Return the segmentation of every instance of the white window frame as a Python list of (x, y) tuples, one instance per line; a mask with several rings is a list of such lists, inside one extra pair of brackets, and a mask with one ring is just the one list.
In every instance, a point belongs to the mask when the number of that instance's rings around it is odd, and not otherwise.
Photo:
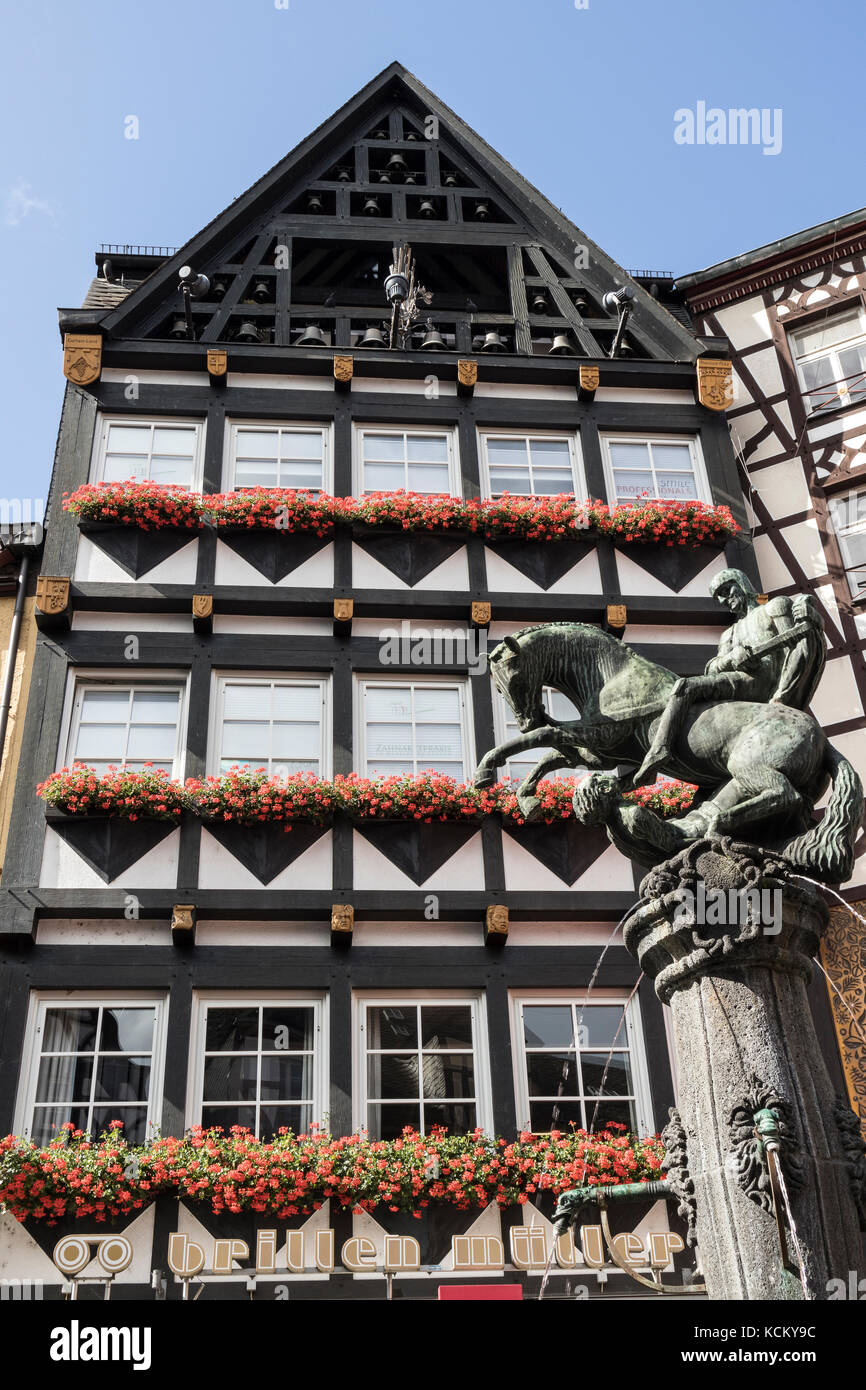
[(189, 671), (139, 671), (134, 675), (116, 670), (72, 668), (68, 675), (58, 750), (63, 752), (62, 765), (71, 767), (74, 759), (74, 749), (79, 725), (82, 699), (84, 690), (146, 689), (179, 691), (180, 696), (174, 761), (169, 776), (174, 779), (183, 779), (186, 758), (189, 687)]
[[(844, 572), (853, 599), (866, 599), (866, 563), (851, 560), (847, 542), (850, 536), (866, 534), (866, 478), (863, 484), (840, 493), (833, 493), (829, 500), (829, 511), (842, 559)], [(846, 522), (840, 519), (840, 512), (845, 508), (849, 508), (853, 516), (852, 520)]]
[(214, 673), (211, 690), (207, 763), (209, 775), (220, 776), (221, 750), (225, 685), (229, 684), (298, 686), (319, 688), (321, 697), (321, 752), (319, 777), (324, 780), (332, 776), (332, 683), (330, 675), (302, 672), (289, 672), (283, 671), (242, 672), (223, 671)]
[[(299, 421), (289, 420), (232, 418), (226, 420), (223, 467), (223, 492), (237, 491), (236, 473), (237, 439), (238, 431), (248, 429), (261, 431), (312, 432), (319, 433), (322, 438), (322, 480), (320, 488), (308, 490), (314, 494), (331, 492), (333, 487), (333, 422)], [(281, 483), (275, 483), (273, 487), (286, 487)]]
[[(40, 1063), (43, 1055), (40, 1043), (47, 1008), (67, 1006), (72, 1008), (90, 1005), (106, 1009), (142, 1006), (156, 1009), (146, 1126), (149, 1138), (161, 1128), (165, 1062), (165, 1049), (169, 1004), (169, 993), (134, 990), (107, 992), (99, 990), (31, 990), (13, 1126), (13, 1132), (24, 1137), (30, 1137)], [(81, 1108), (86, 1104), (91, 1111), (113, 1102), (70, 1102), (70, 1108)], [(127, 1103), (118, 1102), (118, 1114), (110, 1118), (122, 1118), (120, 1111)]]
[[(789, 347), (801, 390), (802, 401), (807, 414), (811, 415), (827, 409), (849, 406), (866, 406), (866, 396), (862, 395), (856, 400), (850, 399), (850, 388), (842, 382), (842, 370), (838, 355), (840, 350), (862, 343), (866, 345), (866, 308), (858, 301), (828, 315), (825, 320), (814, 319), (800, 326), (792, 325), (788, 333)], [(800, 355), (797, 351), (797, 342), (831, 319), (842, 320), (850, 316), (859, 322), (859, 330), (841, 343), (836, 343), (827, 349), (816, 349)], [(831, 359), (835, 375), (832, 383), (820, 388), (807, 388), (803, 365), (824, 358)], [(822, 401), (812, 400), (815, 391), (827, 392), (830, 398)], [(836, 396), (832, 394), (834, 385), (838, 390)], [(866, 387), (866, 380), (860, 386)]]
[[(352, 996), (353, 1080), (353, 1126), (356, 1133), (366, 1128), (368, 1100), (367, 1093), (367, 1053), (365, 1025), (367, 1007), (399, 1007), (404, 1004), (422, 1004), (457, 1003), (472, 1006), (473, 1045), (476, 1085), (475, 1095), (476, 1125), (487, 1134), (494, 1132), (486, 1003), (484, 990), (433, 990), (411, 989), (407, 990), (354, 991)], [(460, 1097), (453, 1100), (445, 1103), (460, 1104)]]
[[(711, 505), (713, 500), (698, 435), (673, 435), (650, 433), (600, 433), (607, 499), (610, 506), (623, 505), (640, 505), (640, 501), (618, 504), (610, 444), (688, 445), (697, 495), (695, 499)], [(647, 464), (655, 482), (656, 470), (650, 453)], [(686, 503), (688, 499), (664, 499), (651, 495), (648, 500), (681, 500)]]
[[(373, 490), (364, 489), (364, 478), (363, 437), (368, 434), (387, 435), (397, 437), (412, 435), (445, 437), (447, 442), (449, 493), (452, 497), (461, 497), (461, 488), (457, 432), (456, 425), (429, 426), (374, 424), (355, 423), (353, 427), (353, 474), (355, 496), (362, 497), (371, 494)], [(408, 466), (404, 459), (404, 474), (403, 489), (408, 491)]]
[[(432, 685), (438, 687), (457, 688), (460, 700), (460, 722), (463, 751), (463, 777), (454, 780), (465, 781), (469, 776), (469, 771), (474, 765), (474, 742), (472, 737), (473, 725), (471, 702), (471, 685), (469, 679), (463, 676), (439, 677), (409, 674), (387, 678), (361, 674), (356, 677), (355, 704), (355, 731), (354, 746), (357, 750), (356, 771), (362, 776), (373, 776), (367, 770), (368, 763), (367, 744), (367, 722), (365, 714), (365, 694), (368, 687), (400, 689), (410, 686)], [(410, 725), (414, 733), (416, 727), (414, 718)], [(413, 757), (413, 765), (419, 761)]]
[[(478, 429), (478, 446), (483, 494), (487, 498), (499, 497), (503, 494), (493, 494), (488, 453), (488, 439), (520, 439), (527, 445), (532, 441), (567, 442), (572, 474), (572, 491), (575, 498), (583, 499), (586, 495), (586, 487), (578, 434), (574, 432), (562, 431), (499, 429), (486, 427)], [(530, 492), (510, 494), (516, 496), (545, 498), (556, 494)], [(528, 451), (526, 461), (532, 483), (532, 467)]]
[[(188, 492), (198, 492), (202, 491), (205, 427), (205, 420), (189, 417), (125, 414), (100, 414), (97, 418), (90, 474), (92, 482), (104, 482), (105, 460), (110, 427), (114, 425), (122, 427), (148, 426), (152, 428), (193, 427), (195, 431), (195, 447), (192, 470), (192, 479)], [(149, 462), (153, 450), (148, 455)]]
[[(596, 1005), (625, 1005), (625, 1031), (633, 1080), (637, 1132), (641, 1135), (653, 1135), (655, 1130), (640, 1006), (637, 994), (628, 1003), (629, 991), (594, 989), (589, 1000), (581, 989), (556, 988), (543, 990), (509, 990), (509, 1007), (511, 1022), (513, 1071), (518, 1128), (530, 1129), (530, 1102), (523, 1023), (523, 1006), (568, 1003), (577, 1006), (578, 1014), (585, 1003), (587, 1010)], [(587, 1123), (593, 1119), (587, 1098)], [(599, 1106), (599, 1119), (604, 1115), (604, 1103)], [(592, 1097), (592, 1109), (597, 1098)], [(605, 1051), (601, 1046), (596, 1051)]]
[[(263, 995), (260, 990), (202, 989), (193, 992), (190, 1028), (190, 1044), (185, 1121), (187, 1128), (201, 1123), (205, 1064), (206, 1014), (208, 1006), (225, 1008), (298, 1006), (313, 1008), (316, 1043), (313, 1050), (313, 1081), (311, 1122), (325, 1127), (329, 1111), (330, 1065), (329, 995), (327, 991), (275, 991)], [(259, 1052), (246, 1054), (260, 1059), (263, 1053)], [(238, 1105), (258, 1103), (237, 1101), (232, 1103)]]

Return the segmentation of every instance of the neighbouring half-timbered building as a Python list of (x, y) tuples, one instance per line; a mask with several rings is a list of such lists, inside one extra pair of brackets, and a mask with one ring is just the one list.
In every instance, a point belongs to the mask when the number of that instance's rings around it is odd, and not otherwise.
[[(836, 745), (866, 777), (866, 398), (866, 210), (859, 210), (677, 280), (699, 333), (727, 337), (733, 362), (734, 398), (728, 416), (763, 588), (772, 593), (811, 592), (822, 611), (828, 642), (827, 666), (811, 708)], [(822, 948), (824, 964), (848, 1003), (833, 995), (834, 1012), (851, 1104), (866, 1118), (866, 1049), (862, 1025), (866, 1012), (866, 959), (863, 955), (862, 922), (838, 905)], [(862, 912), (866, 893), (866, 837), (860, 835), (855, 873), (843, 895)]]
[[(709, 579), (730, 565), (761, 581), (725, 414), (725, 336), (739, 337), (723, 316), (696, 334), (668, 279), (629, 276), (407, 71), (393, 64), (175, 254), (167, 248), (104, 247), (83, 308), (61, 310), (66, 382), (37, 607), (39, 633), (0, 897), (2, 944), (0, 1128), (46, 1142), (66, 1123), (94, 1130), (119, 1117), (132, 1141), (197, 1125), (246, 1126), (265, 1139), (284, 1126), (393, 1139), (406, 1127), (515, 1134), (616, 1121), (643, 1135), (661, 1130), (676, 1095), (664, 1011), (617, 938), (586, 995), (603, 947), (635, 895), (636, 873), (598, 831), (566, 819), (524, 825), (502, 812), (429, 821), (404, 805), (370, 815), (369, 779), (434, 775), (468, 783), (479, 757), (507, 734), (509, 717), (480, 660), (487, 646), (528, 625), (560, 618), (596, 623), (682, 675), (702, 671), (729, 617), (709, 596)], [(336, 1269), (258, 1273), (253, 1296), (384, 1297), (384, 1236), (408, 1233), (420, 1240), (420, 1271), (394, 1279), (394, 1296), (428, 1297), (455, 1275), (454, 1232), (501, 1239), (510, 1269), (509, 1227), (548, 1223), (552, 1207), (540, 1197), (513, 1208), (356, 1213), (328, 1203), (313, 1215), (257, 1225), (336, 1231)], [(324, 784), (356, 773), (356, 804), (285, 824), (191, 814), (125, 818), (113, 807), (46, 808), (36, 785), (73, 763), (140, 771), (151, 763), (179, 783), (261, 766), (276, 778), (313, 774)], [(863, 688), (855, 602), (826, 571), (813, 487), (781, 477), (802, 427), (762, 418), (785, 389), (768, 383), (766, 365), (752, 428), (751, 485), (774, 479), (759, 546), (774, 558), (763, 585), (795, 585), (794, 553), (826, 609), (839, 691), (822, 686), (823, 712), (839, 747), (863, 711), (837, 692)], [(564, 494), (616, 503), (652, 496), (728, 507), (741, 530), (717, 542), (641, 543), (591, 528), (562, 540), (509, 531), (509, 506)], [(114, 1295), (149, 1296), (152, 1269), (168, 1272), (169, 1235), (179, 1231), (206, 1250), (206, 1297), (246, 1297), (255, 1220), (162, 1200), (120, 1222), (134, 1252)], [(427, 520), (404, 530), (399, 511), (347, 509), (318, 528), (298, 521), (253, 525), (243, 507), (255, 488), (305, 489), (339, 499), (414, 493)], [(3, 1272), (62, 1287), (52, 1248), (75, 1223), (18, 1222), (1, 1214)], [(132, 478), (144, 487), (139, 524), (64, 510), (63, 495)], [(168, 484), (176, 497), (221, 499), (221, 524), (184, 511), (180, 524), (154, 526), (147, 499)], [(446, 528), (447, 499), (504, 498), (500, 530)], [(664, 1230), (679, 1218), (649, 1201), (624, 1215), (619, 1230)], [(641, 1291), (610, 1265), (586, 1274), (591, 1296)], [(394, 299), (393, 248), (412, 247), (416, 294)], [(354, 1270), (338, 1254), (352, 1235), (371, 1241)], [(815, 1015), (832, 1050), (831, 1014), (819, 988)], [(237, 1238), (221, 1276), (212, 1245)], [(769, 292), (759, 291), (762, 320), (743, 350), (764, 333)], [(95, 1245), (78, 1274), (100, 1275)], [(556, 1290), (576, 1274), (558, 1268)]]

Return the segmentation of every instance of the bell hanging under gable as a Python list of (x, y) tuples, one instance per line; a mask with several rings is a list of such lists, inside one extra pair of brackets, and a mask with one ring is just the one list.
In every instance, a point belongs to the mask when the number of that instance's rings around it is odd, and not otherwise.
[(554, 336), (552, 347), (549, 350), (549, 355), (576, 356), (575, 350), (570, 337), (567, 333), (561, 333)]
[(380, 216), (380, 206), (377, 198), (373, 197), (368, 197), (365, 201), (363, 207), (363, 212), (365, 216), (376, 217)]
[(261, 340), (260, 335), (255, 325), (252, 321), (242, 321), (235, 335), (235, 341), (243, 343), (259, 343)]
[(442, 351), (446, 350), (446, 344), (440, 333), (432, 323), (428, 323), (426, 330), (426, 335), (421, 345), (421, 350), (426, 351)]
[(374, 325), (368, 327), (358, 346), (362, 348), (386, 349), (388, 346), (387, 342), (380, 328)]
[(495, 329), (486, 333), (482, 344), (479, 350), (486, 353), (499, 352), (507, 351), (507, 344)]
[(309, 324), (301, 337), (296, 340), (294, 346), (315, 347), (324, 347), (328, 346), (327, 340), (321, 328), (316, 324)]

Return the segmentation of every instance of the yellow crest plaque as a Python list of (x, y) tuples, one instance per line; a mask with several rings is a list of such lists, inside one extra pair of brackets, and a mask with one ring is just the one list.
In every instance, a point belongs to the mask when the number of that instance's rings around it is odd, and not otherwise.
[(462, 387), (473, 387), (477, 384), (478, 369), (478, 365), (476, 361), (467, 359), (459, 359), (457, 366), (458, 381)]
[(66, 577), (56, 577), (41, 575), (37, 578), (36, 593), (36, 608), (44, 614), (55, 616), (65, 611), (69, 603), (70, 579)]
[(209, 349), (207, 352), (207, 370), (210, 376), (215, 377), (224, 376), (227, 372), (227, 350)]
[(64, 376), (76, 385), (85, 386), (98, 380), (101, 372), (102, 338), (100, 334), (76, 334), (66, 333), (64, 337), (64, 353), (63, 370)]
[(734, 403), (733, 380), (733, 370), (731, 361), (722, 359), (698, 359), (696, 364), (697, 374), (697, 397), (700, 404), (716, 412), (721, 412), (730, 408)]
[(343, 383), (347, 383), (352, 380), (353, 372), (353, 357), (350, 355), (338, 355), (334, 357), (333, 367), (334, 377), (336, 381)]
[(595, 393), (599, 385), (599, 368), (596, 366), (580, 366), (579, 371), (579, 380), (581, 390), (589, 394)]

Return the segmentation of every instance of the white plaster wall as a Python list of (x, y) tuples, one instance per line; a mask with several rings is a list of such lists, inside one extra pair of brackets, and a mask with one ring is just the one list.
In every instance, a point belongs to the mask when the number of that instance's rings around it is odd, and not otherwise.
[(108, 884), (57, 834), (47, 825), (39, 883), (40, 887), (71, 889), (104, 889), (108, 887), (131, 889), (175, 887), (177, 879), (180, 829), (176, 828), (163, 840), (122, 874)]
[(357, 545), (352, 543), (352, 580), (354, 588), (392, 589), (398, 591), (446, 590), (450, 589), (464, 591), (469, 589), (468, 559), (465, 547), (445, 560), (414, 586), (406, 585), (395, 575)]
[[(267, 578), (218, 538), (216, 549), (215, 586), (260, 586), (268, 589), (325, 588), (332, 588), (334, 583), (333, 543), (326, 545), (293, 570), (275, 585), (271, 585)], [(286, 543), (291, 543), (288, 537)]]
[(136, 580), (91, 542), (87, 536), (80, 535), (73, 578), (77, 582), (124, 584), (138, 583), (144, 585), (158, 583), (181, 584), (194, 584), (196, 576), (198, 539), (191, 540), (172, 555)]

